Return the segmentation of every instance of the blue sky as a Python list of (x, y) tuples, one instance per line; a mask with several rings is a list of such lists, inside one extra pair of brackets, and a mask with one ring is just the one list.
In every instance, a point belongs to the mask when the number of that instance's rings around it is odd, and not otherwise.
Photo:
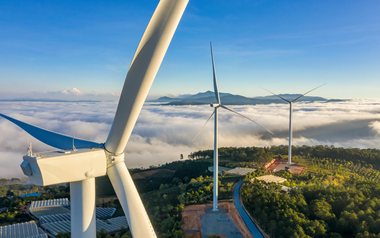
[[(380, 1), (358, 1), (348, 0), (326, 1), (258, 1), (190, 0), (184, 15), (150, 92), (151, 96), (174, 94), (194, 93), (213, 89), (209, 42), (213, 42), (216, 66), (220, 91), (253, 97), (267, 94), (259, 85), (278, 93), (301, 93), (324, 83), (328, 84), (314, 93), (318, 95), (331, 98), (380, 98)], [(69, 1), (0, 1), (0, 94), (57, 91), (76, 88), (85, 93), (119, 93), (132, 57), (145, 28), (158, 2), (154, 0), (126, 1)]]

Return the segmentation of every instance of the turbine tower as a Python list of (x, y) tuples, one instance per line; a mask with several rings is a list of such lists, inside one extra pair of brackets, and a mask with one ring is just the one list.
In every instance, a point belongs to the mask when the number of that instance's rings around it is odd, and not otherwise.
[(214, 116), (214, 148), (213, 163), (214, 167), (213, 172), (213, 211), (218, 211), (218, 207), (217, 203), (218, 197), (218, 109), (221, 108), (225, 109), (247, 119), (252, 122), (258, 125), (273, 135), (273, 133), (253, 120), (247, 117), (242, 114), (237, 112), (232, 109), (225, 106), (225, 105), (221, 104), (220, 97), (218, 89), (216, 73), (213, 53), (212, 44), (210, 41), (211, 56), (212, 60), (213, 75), (213, 79), (214, 91), (217, 103), (215, 104), (211, 103), (210, 106), (215, 109), (204, 125), (198, 133), (193, 140), (194, 141), (198, 136), (213, 116)]
[[(95, 177), (108, 175), (126, 216), (133, 237), (142, 237), (147, 238), (156, 237), (155, 233), (132, 179), (124, 162), (124, 151), (144, 102), (187, 4), (189, 0), (161, 0), (158, 5), (144, 33), (133, 58), (126, 77), (113, 123), (106, 142), (102, 144), (74, 138), (50, 131), (22, 122), (2, 114), (0, 116), (12, 122), (40, 141), (61, 150), (47, 153), (30, 153), (24, 156), (21, 167), (25, 175), (29, 177), (32, 183), (42, 186), (70, 182), (71, 210), (71, 236), (78, 238), (96, 238), (95, 207)], [(76, 150), (72, 150), (74, 142)]]
[(276, 96), (288, 103), (289, 103), (290, 108), (288, 109), (290, 110), (289, 115), (289, 138), (288, 157), (288, 164), (291, 164), (292, 148), (293, 129), (292, 124), (293, 105), (294, 101), (295, 102), (302, 97), (311, 92), (325, 85), (326, 84), (323, 84), (299, 96), (293, 100), (292, 101), (288, 100), (283, 97), (272, 92), (264, 88), (262, 88), (275, 96)]

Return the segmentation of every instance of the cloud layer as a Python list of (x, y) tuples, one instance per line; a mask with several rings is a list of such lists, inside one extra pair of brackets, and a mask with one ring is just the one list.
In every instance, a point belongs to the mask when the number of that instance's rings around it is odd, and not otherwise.
[[(165, 106), (146, 104), (143, 109), (126, 149), (126, 164), (130, 167), (146, 167), (176, 160), (183, 154), (185, 158), (190, 152), (202, 149), (211, 149), (213, 145), (213, 120), (210, 121), (203, 131), (193, 143), (192, 140), (211, 114), (213, 109), (206, 105), (198, 106)], [(293, 121), (294, 133), (294, 145), (311, 145), (322, 144), (348, 147), (371, 148), (380, 148), (380, 100), (350, 100), (349, 101), (325, 103), (321, 102), (309, 103), (301, 102), (294, 105)], [(0, 102), (0, 112), (28, 123), (61, 133), (98, 142), (105, 142), (112, 123), (117, 104), (115, 101), (106, 102)], [(245, 119), (224, 110), (219, 109), (219, 146), (264, 146), (288, 144), (289, 106), (285, 104), (271, 104), (269, 105), (241, 106), (230, 106), (235, 110), (244, 114), (274, 132), (276, 136), (272, 136), (261, 128)], [(43, 151), (53, 149), (35, 140), (12, 123), (0, 118), (0, 177), (23, 176), (19, 166), (26, 151), (29, 141), (33, 143), (34, 151)]]
[(94, 92), (85, 93), (80, 90), (76, 88), (72, 88), (67, 90), (54, 91), (40, 92), (20, 92), (22, 93), (14, 92), (1, 92), (0, 100), (9, 100), (13, 101), (26, 100), (24, 99), (30, 100), (55, 101), (59, 100), (64, 101), (104, 101), (109, 100), (118, 101), (119, 95), (115, 93), (107, 93), (101, 94)]

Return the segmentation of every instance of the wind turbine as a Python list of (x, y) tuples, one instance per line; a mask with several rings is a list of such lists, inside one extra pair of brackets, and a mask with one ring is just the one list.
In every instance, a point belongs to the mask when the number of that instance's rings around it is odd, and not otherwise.
[(34, 184), (45, 186), (53, 184), (70, 182), (71, 210), (71, 236), (81, 238), (96, 237), (95, 208), (95, 177), (108, 175), (126, 216), (133, 237), (140, 237), (145, 238), (156, 237), (155, 233), (132, 179), (124, 162), (124, 149), (128, 141), (144, 102), (187, 4), (189, 0), (162, 0), (158, 5), (150, 21), (138, 46), (126, 77), (113, 123), (106, 142), (102, 144), (74, 138), (75, 150), (73, 150), (73, 138), (37, 127), (0, 114), (4, 118), (12, 122), (40, 141), (55, 148), (61, 149), (61, 151), (46, 153), (30, 153), (24, 156), (21, 168)]
[(311, 92), (327, 84), (323, 84), (299, 96), (293, 100), (291, 101), (284, 98), (264, 88), (263, 89), (285, 101), (288, 103), (289, 103), (290, 108), (289, 117), (289, 138), (288, 157), (288, 164), (291, 164), (291, 157), (292, 147), (291, 149), (292, 143), (293, 132), (292, 123), (293, 105), (294, 101), (295, 102), (302, 97)]
[(214, 167), (213, 172), (213, 211), (218, 211), (217, 201), (218, 199), (218, 109), (221, 108), (225, 109), (238, 115), (245, 118), (261, 127), (270, 133), (273, 134), (273, 133), (253, 120), (234, 110), (222, 104), (221, 103), (218, 89), (216, 73), (213, 53), (212, 44), (210, 41), (211, 56), (212, 60), (213, 74), (213, 79), (214, 91), (217, 103), (215, 104), (211, 103), (210, 106), (215, 109), (204, 125), (198, 133), (193, 140), (194, 141), (198, 136), (213, 116), (214, 116), (214, 153), (213, 158), (214, 156), (213, 163)]

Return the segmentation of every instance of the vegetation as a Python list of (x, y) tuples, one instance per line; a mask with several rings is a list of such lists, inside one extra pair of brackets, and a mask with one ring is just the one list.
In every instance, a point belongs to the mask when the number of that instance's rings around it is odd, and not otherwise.
[[(272, 151), (272, 147), (222, 147), (218, 149), (219, 165), (229, 167), (254, 167), (255, 165), (260, 166), (266, 162), (272, 160), (275, 154)], [(189, 155), (189, 158), (194, 159), (208, 159), (213, 158), (213, 150), (205, 150), (201, 151), (194, 152)]]
[(21, 182), (22, 181), (18, 178), (14, 178), (8, 179), (4, 178), (0, 178), (0, 185), (5, 185), (16, 184), (20, 184)]
[[(282, 170), (274, 174), (288, 179), (283, 185), (293, 188), (288, 192), (283, 191), (280, 185), (258, 181), (244, 183), (242, 187), (242, 198), (247, 209), (265, 231), (272, 237), (380, 237), (380, 164), (380, 150), (372, 149), (346, 149), (329, 146), (302, 146), (293, 148), (293, 160), (308, 168), (302, 175), (294, 175)], [(135, 183), (155, 229), (159, 237), (182, 237), (181, 224), (181, 213), (186, 205), (208, 203), (212, 201), (213, 180), (207, 167), (212, 166), (213, 150), (205, 150), (192, 153), (188, 156), (189, 160), (182, 160), (143, 170), (144, 169), (132, 169), (131, 174), (152, 171), (151, 175), (135, 179)], [(20, 207), (37, 198), (20, 198), (16, 195), (38, 191), (44, 193), (37, 199), (47, 199), (63, 197), (69, 197), (69, 186), (55, 186), (40, 188), (35, 186), (25, 187), (14, 180), (0, 181), (0, 192), (5, 196), (16, 196), (0, 198), (0, 208), (5, 207), (0, 213), (0, 221), (2, 225), (31, 220), (18, 212)], [(274, 158), (287, 159), (288, 146), (273, 146), (271, 147), (243, 147), (237, 148), (229, 147), (219, 148), (220, 165), (227, 167), (242, 167), (259, 168), (256, 172), (245, 176), (247, 181), (254, 177), (264, 175), (263, 165)], [(219, 181), (219, 199), (230, 199), (232, 195), (232, 185), (242, 177), (230, 176), (224, 172)], [(115, 195), (107, 176), (96, 179), (97, 197), (107, 197)], [(117, 233), (109, 234), (105, 231), (98, 232), (97, 237), (101, 238), (120, 237), (132, 237), (128, 229), (123, 229)], [(124, 215), (118, 200), (107, 201), (97, 205), (105, 207), (117, 207), (115, 216)], [(70, 234), (61, 234), (57, 237), (70, 237)]]
[[(289, 179), (283, 184), (294, 188), (287, 192), (283, 191), (281, 186), (273, 183), (268, 184), (262, 181), (256, 180), (252, 183), (245, 183), (242, 187), (242, 197), (246, 208), (268, 234), (273, 237), (380, 237), (380, 185), (378, 184), (380, 172), (376, 169), (378, 165), (374, 161), (379, 151), (375, 150), (374, 156), (367, 153), (372, 150), (347, 149), (320, 146), (310, 147), (305, 146), (301, 147), (295, 147), (296, 155), (294, 159), (309, 169), (301, 175), (294, 175), (282, 170), (275, 174)], [(261, 174), (253, 173), (246, 176), (247, 181)], [(272, 153), (280, 152), (278, 146), (270, 149)], [(330, 155), (334, 158), (325, 157)]]
[[(309, 159), (313, 158), (318, 159), (329, 158), (333, 160), (342, 160), (365, 166), (371, 166), (380, 171), (380, 150), (378, 149), (339, 148), (332, 146), (324, 146), (320, 145), (318, 146), (293, 146), (292, 151), (293, 159), (297, 160), (297, 157), (300, 157)], [(274, 158), (287, 158), (288, 150), (288, 146), (280, 145), (281, 146), (261, 147), (223, 147), (218, 149), (220, 160), (221, 158), (221, 163), (227, 163), (229, 162), (235, 165), (240, 162), (246, 163), (248, 167), (255, 165), (259, 167), (264, 163)], [(213, 158), (213, 150), (204, 150), (191, 153), (188, 158), (195, 159)]]
[(33, 185), (25, 185), (17, 183), (12, 184), (8, 184), (6, 183), (2, 185), (0, 185), (0, 197), (10, 196), (14, 196), (14, 195), (18, 196), (31, 193), (35, 193), (40, 192), (40, 193), (44, 192), (44, 187), (41, 187)]
[[(137, 169), (131, 170), (131, 174), (158, 169), (176, 171), (169, 177), (148, 177), (144, 179), (136, 179), (135, 183), (155, 229), (157, 233), (158, 237), (170, 238), (175, 237), (183, 237), (181, 226), (181, 213), (186, 205), (209, 203), (212, 202), (212, 194), (213, 182), (211, 177), (212, 173), (208, 171), (208, 167), (212, 165), (212, 159), (198, 159), (192, 160), (178, 161), (166, 164), (159, 167), (153, 167), (147, 170)], [(220, 188), (219, 199), (228, 199), (232, 198), (232, 185), (243, 177), (225, 175), (220, 177), (219, 186)], [(113, 196), (114, 192), (110, 183), (107, 177), (97, 178), (97, 196)], [(112, 234), (107, 234), (107, 231), (98, 232), (97, 237), (105, 238), (114, 237), (132, 237), (129, 231), (125, 230)], [(117, 207), (116, 216), (124, 215), (119, 202), (116, 200), (101, 204), (97, 206), (112, 207)], [(57, 237), (65, 238), (70, 236), (70, 234), (61, 234)]]
[[(0, 208), (3, 208), (0, 211), (0, 225), (6, 225), (23, 222), (29, 221), (33, 220), (26, 214), (20, 212), (21, 207), (35, 200), (44, 200), (56, 198), (69, 198), (69, 186), (51, 186), (49, 187), (39, 187), (39, 190), (43, 190), (44, 192), (43, 194), (37, 197), (18, 197), (16, 194), (20, 191), (14, 190), (8, 190), (7, 194), (14, 197), (0, 197)], [(7, 186), (16, 186), (14, 185), (4, 185)], [(31, 187), (37, 187), (36, 185)], [(30, 189), (33, 190), (33, 188)]]
[[(173, 237), (184, 237), (181, 228), (181, 213), (186, 205), (210, 203), (212, 200), (212, 195), (213, 181), (211, 176), (200, 176), (199, 177), (183, 180), (175, 176), (170, 184), (162, 184), (158, 190), (143, 194), (142, 199), (155, 229), (158, 233), (158, 237), (162, 237), (166, 238)], [(232, 187), (234, 182), (240, 179), (240, 177), (232, 176), (223, 176), (219, 182), (220, 189), (219, 198), (222, 199), (228, 199), (232, 198)]]

